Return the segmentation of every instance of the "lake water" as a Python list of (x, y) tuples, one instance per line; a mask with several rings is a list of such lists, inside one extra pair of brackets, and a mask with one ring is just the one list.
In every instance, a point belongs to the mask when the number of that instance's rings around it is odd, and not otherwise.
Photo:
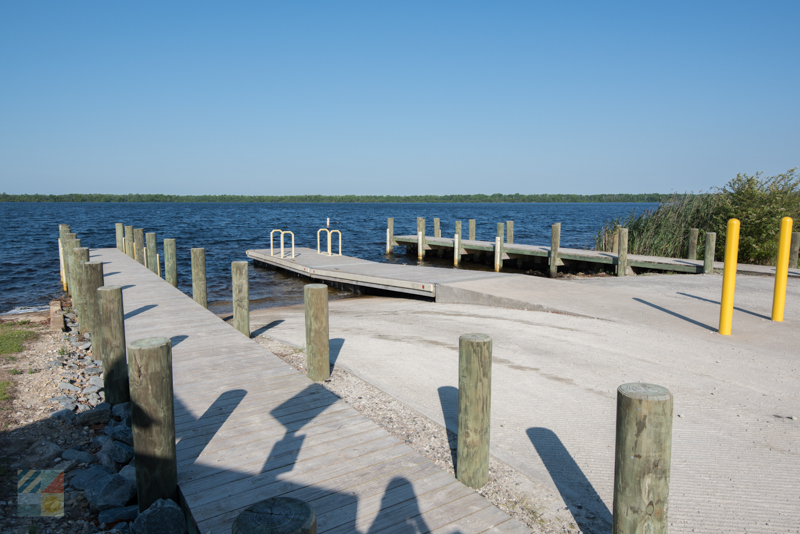
[[(61, 295), (57, 244), (59, 224), (69, 224), (84, 246), (92, 248), (115, 247), (115, 223), (119, 222), (156, 233), (163, 266), (163, 238), (175, 238), (177, 246), (179, 289), (191, 295), (190, 248), (205, 247), (209, 307), (219, 314), (230, 310), (231, 288), (230, 262), (246, 260), (246, 249), (269, 248), (270, 231), (276, 228), (294, 231), (297, 246), (316, 247), (316, 233), (330, 217), (331, 228), (343, 232), (343, 254), (377, 262), (419, 264), (414, 256), (405, 256), (403, 248), (395, 248), (396, 254), (385, 256), (386, 217), (395, 218), (395, 236), (416, 234), (416, 217), (425, 217), (429, 235), (433, 235), (433, 217), (441, 218), (442, 236), (453, 236), (455, 220), (461, 220), (465, 238), (468, 219), (476, 219), (476, 239), (493, 241), (497, 222), (514, 221), (514, 242), (519, 243), (549, 245), (551, 224), (562, 222), (561, 246), (575, 248), (594, 248), (594, 235), (605, 221), (656, 207), (654, 203), (476, 204), (300, 204), (212, 203), (0, 203), (0, 220), (6, 236), (6, 244), (0, 248), (0, 313), (47, 305), (50, 300)], [(304, 280), (270, 269), (250, 266), (250, 308), (302, 304)], [(452, 268), (452, 262), (431, 258), (426, 264)], [(347, 295), (332, 291), (333, 299)]]

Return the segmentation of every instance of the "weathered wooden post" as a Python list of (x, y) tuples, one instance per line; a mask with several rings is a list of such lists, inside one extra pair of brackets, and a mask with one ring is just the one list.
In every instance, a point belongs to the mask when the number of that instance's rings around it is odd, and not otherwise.
[(133, 441), (136, 461), (135, 469), (139, 511), (143, 512), (158, 499), (177, 499), (177, 466), (176, 457), (171, 340), (163, 337), (154, 337), (134, 341), (127, 346)]
[(116, 248), (124, 252), (124, 223), (115, 223), (116, 243)]
[(500, 264), (502, 268), (502, 256), (504, 255), (505, 223), (497, 223), (497, 233), (496, 237), (500, 237), (500, 247), (501, 245), (500, 254)]
[(232, 288), (233, 320), (233, 326), (245, 336), (250, 337), (249, 308), (249, 281), (248, 276), (249, 262), (245, 261), (234, 261), (232, 264)]
[(458, 221), (455, 221), (455, 232), (461, 239), (462, 235), (462, 223), (460, 220), (456, 220)]
[[(76, 239), (76, 233), (65, 233), (65, 239), (62, 244), (64, 255), (64, 264), (66, 280), (67, 290), (70, 295), (72, 294), (73, 274), (71, 269), (72, 265), (72, 252), (74, 248), (80, 247), (80, 240)], [(77, 243), (73, 243), (73, 241), (77, 241)]]
[(463, 334), (459, 339), (458, 431), (456, 471), (457, 479), (475, 490), (488, 482), (490, 436), (492, 341), (487, 334)]
[(494, 258), (494, 268), (495, 272), (500, 272), (502, 265), (502, 248), (503, 250), (502, 241), (501, 237), (495, 237)]
[[(127, 240), (130, 239), (132, 245), (134, 239), (133, 230), (133, 226), (129, 225), (124, 225), (124, 242), (127, 243)], [(129, 249), (126, 244), (124, 251), (127, 254), (131, 257), (134, 257), (134, 253), (132, 249)]]
[(458, 266), (460, 258), (461, 243), (461, 239), (460, 232), (456, 232), (454, 235), (454, 266)]
[(193, 300), (205, 308), (207, 308), (207, 292), (206, 277), (205, 252), (205, 248), (191, 248), (192, 280), (192, 292)]
[(549, 275), (552, 279), (557, 277), (557, 270), (559, 258), (561, 222), (551, 225), (551, 242), (549, 264)]
[(386, 254), (390, 254), (393, 252), (394, 238), (393, 236), (394, 232), (394, 218), (387, 218), (387, 237), (386, 250)]
[(166, 281), (175, 287), (177, 287), (177, 267), (176, 244), (176, 239), (164, 239), (163, 244), (165, 256), (165, 273)]
[(468, 224), (468, 240), (475, 240), (476, 232), (476, 220), (474, 219), (469, 219)]
[(514, 221), (506, 221), (506, 243), (509, 244), (513, 244), (514, 242)]
[(616, 226), (612, 234), (611, 243), (612, 241), (612, 253), (614, 254), (618, 254), (619, 248), (619, 233), (620, 227)]
[(60, 273), (63, 292), (67, 290), (66, 265), (65, 267), (66, 259), (64, 253), (64, 244), (66, 240), (66, 236), (70, 231), (70, 226), (65, 224), (59, 224), (59, 237), (58, 241)]
[(692, 260), (696, 260), (697, 256), (697, 246), (699, 235), (699, 229), (695, 228), (691, 228), (689, 232), (688, 250), (687, 259)]
[(790, 268), (798, 268), (798, 258), (800, 250), (800, 232), (793, 232), (791, 239), (791, 246), (789, 264)]
[(628, 228), (620, 228), (619, 231), (617, 276), (619, 277), (626, 276), (627, 272), (628, 232)]
[(141, 264), (145, 266), (145, 261), (144, 252), (145, 248), (144, 237), (144, 233), (143, 229), (134, 229), (134, 259)]
[(716, 240), (716, 232), (707, 232), (705, 235), (704, 258), (704, 265), (703, 270), (704, 274), (709, 274), (714, 272), (714, 264)]
[(73, 260), (73, 265), (75, 272), (75, 290), (73, 294), (73, 307), (77, 310), (78, 318), (78, 330), (80, 334), (87, 333), (90, 320), (87, 316), (86, 309), (86, 300), (85, 289), (86, 283), (83, 263), (89, 262), (89, 249), (86, 247), (78, 247), (73, 250), (74, 259)]
[(426, 225), (425, 218), (421, 217), (417, 217), (417, 235), (422, 236), (420, 241), (422, 246), (418, 246), (418, 259), (422, 260), (425, 256), (426, 240)]
[(134, 258), (135, 256), (135, 252), (133, 238), (126, 236), (124, 239), (124, 246), (125, 252), (129, 257)]
[(99, 326), (100, 317), (97, 296), (97, 288), (104, 286), (103, 269), (103, 262), (89, 261), (83, 264), (83, 268), (84, 272), (83, 276), (84, 284), (82, 288), (84, 311), (85, 316), (80, 318), (81, 327), (86, 322), (86, 330), (91, 333), (95, 357), (100, 355), (94, 340)]
[(615, 475), (613, 503), (613, 534), (623, 534), (645, 532), (656, 534), (667, 534), (669, 525), (667, 515), (670, 477), (673, 409), (673, 397), (667, 389), (653, 384), (634, 383), (620, 385), (617, 391)]
[(158, 274), (158, 259), (156, 237), (156, 233), (152, 232), (146, 234), (147, 260), (146, 266), (154, 273)]
[(441, 218), (434, 218), (434, 237), (439, 238), (441, 238), (440, 219)]
[(318, 382), (327, 380), (330, 376), (329, 337), (329, 319), (327, 286), (323, 284), (308, 284), (304, 286), (305, 320), (307, 366), (307, 375), (309, 379)]
[(130, 401), (125, 337), (123, 299), (121, 286), (104, 286), (97, 289), (97, 295), (99, 314), (98, 332), (93, 334), (93, 344), (99, 344), (101, 358), (103, 363), (103, 376), (106, 401), (113, 405)]

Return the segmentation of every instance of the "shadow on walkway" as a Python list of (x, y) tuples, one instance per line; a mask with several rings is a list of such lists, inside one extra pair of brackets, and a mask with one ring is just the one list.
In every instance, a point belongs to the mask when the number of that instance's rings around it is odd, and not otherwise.
[[(717, 306), (721, 305), (721, 302), (693, 295), (687, 293), (677, 292), (677, 294), (706, 302), (717, 305)], [(734, 310), (740, 311), (740, 312), (752, 315), (756, 317), (764, 319), (771, 320), (771, 317), (766, 316), (758, 313), (747, 310), (734, 306)]]
[(683, 320), (690, 323), (715, 332), (717, 328), (708, 325), (695, 320), (662, 307), (639, 298), (633, 298), (633, 300), (641, 303), (663, 312), (667, 314)]

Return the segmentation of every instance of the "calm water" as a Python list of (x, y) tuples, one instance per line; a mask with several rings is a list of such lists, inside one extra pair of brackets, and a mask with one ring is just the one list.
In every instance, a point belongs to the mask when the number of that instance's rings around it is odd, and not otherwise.
[[(120, 222), (157, 233), (158, 247), (163, 262), (162, 239), (175, 237), (177, 244), (179, 289), (191, 295), (190, 247), (206, 247), (209, 307), (218, 312), (230, 311), (230, 262), (246, 259), (246, 249), (268, 248), (270, 230), (280, 228), (295, 232), (297, 246), (316, 247), (316, 232), (330, 218), (332, 228), (339, 229), (343, 236), (343, 254), (380, 262), (417, 264), (416, 257), (403, 255), (405, 248), (396, 248), (396, 255), (385, 256), (386, 218), (395, 217), (395, 235), (415, 234), (417, 216), (426, 217), (429, 235), (433, 235), (433, 217), (440, 217), (443, 236), (454, 234), (454, 222), (461, 219), (465, 238), (468, 219), (477, 219), (477, 240), (494, 240), (497, 222), (514, 221), (515, 243), (549, 244), (551, 224), (562, 222), (561, 241), (563, 247), (594, 248), (594, 235), (604, 221), (656, 207), (649, 203), (547, 204), (292, 204), (108, 203), (0, 203), (0, 220), (6, 236), (6, 244), (0, 248), (0, 313), (45, 305), (54, 297), (61, 296), (57, 242), (59, 224), (69, 224), (85, 247), (115, 247), (115, 223)], [(303, 280), (271, 269), (255, 268), (250, 266), (251, 308), (301, 304)], [(452, 268), (451, 262), (431, 259), (429, 264)]]

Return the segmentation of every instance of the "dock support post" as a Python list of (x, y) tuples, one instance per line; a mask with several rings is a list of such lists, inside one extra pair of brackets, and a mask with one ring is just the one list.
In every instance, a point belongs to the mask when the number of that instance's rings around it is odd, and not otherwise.
[[(127, 224), (124, 228), (124, 243), (130, 238), (132, 244), (134, 239), (133, 232), (133, 226)], [(133, 258), (134, 256), (132, 249), (127, 248), (127, 244), (124, 250), (124, 252)]]
[(561, 223), (554, 223), (551, 228), (551, 241), (550, 254), (549, 275), (552, 279), (557, 277), (557, 269), (559, 257)]
[(614, 254), (618, 254), (619, 248), (618, 249), (619, 241), (619, 233), (620, 227), (616, 226), (612, 234), (612, 253)]
[(101, 357), (103, 364), (103, 377), (106, 396), (105, 400), (113, 405), (130, 401), (126, 352), (123, 303), (121, 286), (104, 286), (97, 289), (99, 316), (98, 332), (93, 336), (93, 343), (99, 344)]
[(667, 389), (653, 384), (633, 383), (619, 386), (617, 394), (615, 467), (612, 534), (639, 532), (666, 533), (669, 525), (667, 516), (671, 460), (673, 397)]
[(458, 221), (455, 221), (455, 232), (459, 237), (460, 240), (462, 237), (462, 223), (460, 220), (456, 220)]
[(500, 272), (502, 265), (502, 237), (495, 237), (494, 264), (494, 268), (495, 272)]
[(424, 241), (423, 234), (419, 231), (417, 235), (418, 240), (417, 238), (418, 245), (417, 243), (418, 260), (422, 261), (424, 257), (425, 253), (424, 248)]
[(171, 238), (167, 239), (164, 239), (163, 244), (165, 255), (165, 273), (166, 281), (175, 287), (177, 287), (177, 267), (176, 244), (176, 240)]
[(454, 235), (454, 266), (458, 266), (460, 258), (461, 240), (460, 232), (456, 232)]
[(134, 229), (134, 259), (141, 264), (145, 265), (144, 251), (145, 247), (144, 238), (144, 233), (143, 229)]
[(74, 256), (73, 265), (75, 268), (75, 290), (73, 294), (73, 307), (77, 310), (78, 318), (78, 330), (81, 335), (89, 330), (88, 326), (90, 321), (86, 313), (86, 299), (85, 290), (86, 284), (84, 268), (84, 263), (89, 262), (89, 249), (85, 247), (74, 248)]
[(232, 291), (233, 313), (233, 326), (244, 335), (249, 338), (250, 336), (249, 311), (249, 283), (248, 276), (249, 262), (245, 261), (234, 261), (232, 264)]
[(716, 242), (716, 232), (707, 232), (705, 235), (704, 260), (703, 273), (708, 274), (713, 273)]
[(115, 223), (116, 243), (116, 248), (124, 252), (124, 223)]
[(740, 222), (738, 219), (729, 219), (727, 226), (722, 291), (720, 309), (719, 334), (724, 335), (730, 335), (732, 328), (732, 318), (738, 257)]
[(458, 433), (456, 470), (458, 480), (475, 490), (488, 482), (490, 435), (491, 391), (492, 339), (486, 334), (463, 334), (459, 339)]
[(158, 274), (158, 259), (156, 237), (156, 233), (150, 232), (145, 235), (146, 241), (147, 255), (146, 253), (147, 262), (146, 266), (154, 273)]
[(164, 337), (154, 337), (134, 341), (128, 345), (129, 373), (133, 441), (136, 461), (135, 469), (139, 511), (143, 512), (158, 499), (177, 499), (177, 467), (176, 456), (171, 341)]
[(506, 243), (509, 244), (513, 244), (514, 242), (514, 221), (506, 221)]
[(193, 300), (205, 308), (207, 308), (207, 298), (205, 252), (205, 248), (191, 248), (192, 280), (192, 292)]
[[(99, 310), (97, 298), (97, 288), (104, 286), (103, 262), (88, 261), (83, 264), (84, 273), (83, 277), (84, 281), (84, 287), (82, 287), (84, 313), (85, 317), (80, 318), (81, 327), (86, 322), (86, 330), (90, 332), (94, 341), (95, 337), (99, 328)], [(99, 357), (100, 353), (95, 346), (94, 355)]]
[(789, 265), (790, 268), (798, 268), (798, 257), (800, 250), (800, 232), (793, 232), (791, 238)]
[(330, 376), (329, 337), (329, 322), (327, 286), (323, 284), (306, 284), (304, 288), (305, 320), (307, 367), (307, 375), (309, 379), (318, 382), (327, 380)]
[(773, 300), (772, 313), (771, 317), (774, 322), (782, 322), (784, 318), (787, 283), (789, 264), (789, 253), (793, 223), (792, 217), (784, 217), (781, 221), (779, 239), (779, 249), (776, 264), (776, 269)]
[(59, 256), (60, 270), (61, 282), (63, 291), (67, 291), (66, 264), (64, 253), (64, 244), (66, 240), (66, 236), (70, 231), (69, 225), (61, 224), (59, 226), (59, 238), (58, 242), (59, 250)]
[(76, 305), (74, 292), (75, 284), (74, 249), (81, 246), (80, 240), (75, 238), (75, 233), (68, 233), (64, 246), (65, 264), (67, 278), (68, 292), (73, 298), (73, 307), (77, 306)]
[(626, 276), (627, 272), (628, 231), (628, 228), (620, 228), (619, 231), (617, 276), (620, 277)]
[(419, 237), (420, 233), (422, 235), (421, 244), (418, 248), (418, 257), (420, 260), (424, 258), (425, 254), (426, 238), (426, 223), (424, 218), (418, 216), (417, 221), (417, 233)]
[(439, 238), (441, 238), (440, 219), (441, 218), (434, 218), (434, 237)]
[(124, 240), (124, 248), (126, 253), (129, 257), (134, 258), (135, 254), (133, 238), (129, 237), (125, 237)]
[(474, 219), (469, 219), (468, 224), (468, 240), (475, 240), (476, 234), (476, 220)]
[(394, 218), (387, 218), (387, 235), (386, 254), (393, 254), (394, 238), (393, 236), (394, 232)]
[(697, 246), (699, 234), (699, 229), (695, 228), (691, 228), (689, 232), (689, 236), (688, 249), (687, 259), (692, 260), (697, 260)]

